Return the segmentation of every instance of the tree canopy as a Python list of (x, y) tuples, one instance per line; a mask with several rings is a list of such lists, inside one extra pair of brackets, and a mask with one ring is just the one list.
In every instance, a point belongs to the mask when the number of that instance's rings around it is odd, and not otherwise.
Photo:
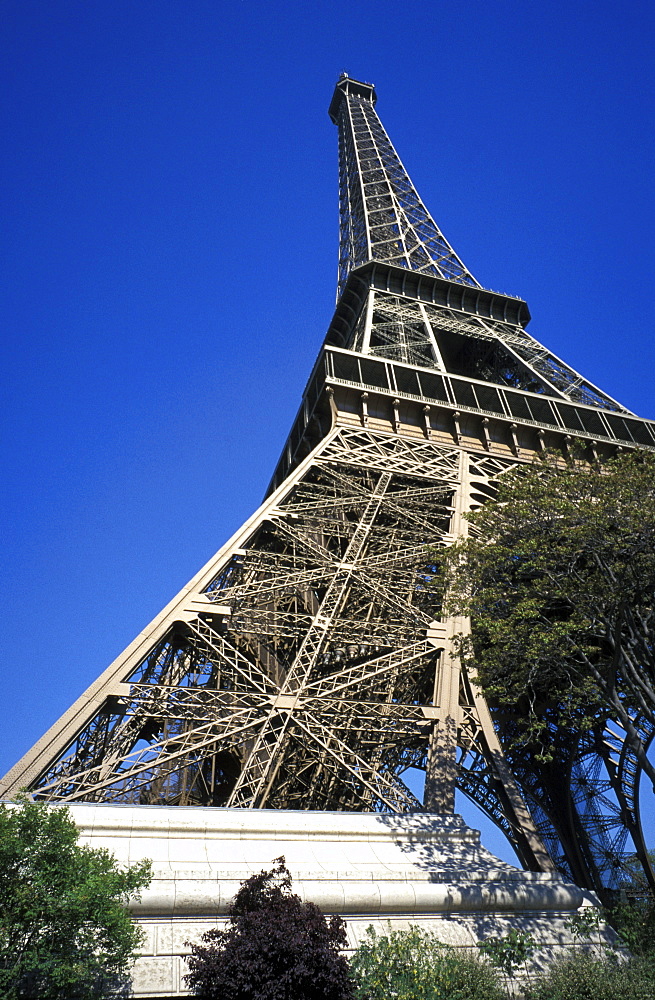
[(108, 851), (78, 844), (78, 830), (66, 808), (34, 803), (22, 799), (15, 806), (0, 804), (0, 996), (8, 1000), (92, 1000), (129, 995), (129, 971), (142, 935), (127, 913), (124, 905), (151, 881), (150, 864), (146, 861), (123, 870)]
[(515, 745), (527, 744), (544, 759), (549, 759), (551, 734), (558, 726), (583, 731), (610, 717), (619, 721), (642, 767), (655, 785), (655, 770), (648, 760), (635, 718), (655, 727), (655, 455), (639, 451), (623, 454), (599, 467), (575, 458), (564, 464), (561, 455), (547, 455), (532, 465), (517, 467), (499, 478), (497, 498), (469, 515), (470, 535), (456, 543), (445, 555), (447, 599), (452, 611), (471, 616), (472, 635), (461, 637), (461, 653), (473, 666), (486, 693), (501, 713), (504, 708), (513, 713)]
[(227, 927), (212, 929), (202, 935), (201, 944), (192, 944), (187, 984), (194, 994), (209, 1000), (296, 1000), (353, 1000), (354, 987), (347, 959), (338, 952), (346, 945), (345, 924), (340, 917), (334, 916), (328, 921), (314, 903), (304, 903), (291, 890), (291, 878), (282, 856), (271, 871), (262, 871), (244, 882), (233, 900)]

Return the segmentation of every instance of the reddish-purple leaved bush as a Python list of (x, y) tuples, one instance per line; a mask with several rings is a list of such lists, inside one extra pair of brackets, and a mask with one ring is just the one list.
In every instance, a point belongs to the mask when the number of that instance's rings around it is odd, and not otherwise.
[(201, 944), (192, 945), (186, 982), (195, 995), (210, 1000), (318, 1000), (353, 1000), (355, 989), (348, 961), (339, 952), (346, 942), (345, 925), (341, 917), (333, 916), (328, 922), (316, 904), (302, 902), (291, 890), (291, 877), (282, 858), (277, 858), (277, 867), (268, 872), (263, 871), (243, 883), (232, 904), (228, 926), (224, 930), (214, 929), (202, 935)]

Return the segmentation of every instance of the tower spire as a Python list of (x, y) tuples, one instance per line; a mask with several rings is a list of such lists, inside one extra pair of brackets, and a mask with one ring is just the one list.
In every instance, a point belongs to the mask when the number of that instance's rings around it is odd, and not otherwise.
[[(368, 264), (399, 268), (480, 291), (474, 296), (443, 287), (439, 302), (454, 308), (434, 310), (430, 304), (412, 301), (413, 296), (388, 295), (388, 287), (375, 290), (371, 281), (366, 304), (342, 345), (361, 351), (498, 384), (509, 384), (533, 393), (559, 397), (621, 413), (631, 412), (548, 350), (525, 329), (531, 314), (522, 300), (489, 292), (474, 278), (442, 234), (417, 193), (376, 112), (377, 95), (373, 85), (352, 79), (345, 73), (338, 79), (328, 113), (339, 130), (340, 235), (337, 315), (352, 272)], [(407, 287), (406, 279), (392, 281), (395, 287)], [(489, 295), (496, 300), (496, 308), (490, 312)]]
[(442, 234), (417, 193), (375, 110), (377, 95), (373, 85), (355, 80), (343, 74), (337, 83), (328, 113), (339, 129), (340, 214), (340, 238), (338, 294), (342, 293), (349, 273), (355, 266), (374, 260), (437, 276), (476, 287), (481, 287)]

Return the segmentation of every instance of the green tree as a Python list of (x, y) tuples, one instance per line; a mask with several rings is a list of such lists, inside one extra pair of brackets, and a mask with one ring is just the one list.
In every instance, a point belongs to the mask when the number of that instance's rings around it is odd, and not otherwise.
[(21, 798), (15, 806), (0, 804), (0, 996), (6, 1000), (94, 1000), (127, 995), (129, 988), (129, 969), (142, 936), (125, 909), (126, 901), (148, 885), (151, 875), (148, 860), (122, 870), (108, 851), (78, 845), (78, 831), (67, 808), (33, 803)]
[(413, 926), (405, 931), (391, 931), (386, 935), (380, 935), (371, 927), (350, 960), (358, 986), (357, 997), (361, 1000), (388, 1000), (391, 996), (399, 1000), (504, 1000), (506, 995), (500, 984), (495, 970), (469, 953), (442, 944), (433, 935)]
[(561, 456), (549, 455), (530, 466), (518, 467), (499, 478), (497, 498), (469, 515), (471, 533), (442, 556), (449, 608), (471, 618), (472, 634), (461, 638), (461, 653), (474, 667), (489, 699), (512, 719), (514, 746), (527, 745), (540, 759), (551, 759), (550, 732), (568, 727), (581, 732), (610, 717), (619, 721), (644, 771), (655, 785), (655, 772), (632, 720), (636, 712), (655, 725), (655, 455), (634, 451), (594, 468), (580, 458), (564, 463)]

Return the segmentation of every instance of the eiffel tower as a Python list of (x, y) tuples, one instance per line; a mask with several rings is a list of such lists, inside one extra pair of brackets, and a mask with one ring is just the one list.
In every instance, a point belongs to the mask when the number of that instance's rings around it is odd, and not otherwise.
[[(582, 886), (603, 892), (619, 884), (624, 854), (635, 853), (646, 864), (638, 801), (639, 767), (615, 722), (583, 735), (553, 734), (557, 750), (554, 766), (503, 752), (503, 724), (495, 728), (488, 704), (451, 649), (467, 622), (442, 616), (428, 546), (448, 545), (467, 531), (466, 513), (493, 495), (497, 477), (549, 447), (566, 453), (574, 439), (597, 461), (626, 448), (655, 448), (655, 424), (637, 417), (568, 366), (525, 330), (531, 317), (525, 301), (485, 289), (461, 261), (425, 208), (377, 116), (375, 88), (342, 75), (328, 110), (339, 130), (340, 247), (336, 309), (263, 505), (6, 776), (0, 787), (5, 797), (26, 786), (36, 799), (59, 803), (86, 802), (318, 810), (450, 813), (458, 787), (502, 829), (527, 870), (561, 872)], [(416, 771), (426, 775), (423, 801), (412, 791)], [(633, 721), (646, 745), (654, 735), (646, 720)]]

